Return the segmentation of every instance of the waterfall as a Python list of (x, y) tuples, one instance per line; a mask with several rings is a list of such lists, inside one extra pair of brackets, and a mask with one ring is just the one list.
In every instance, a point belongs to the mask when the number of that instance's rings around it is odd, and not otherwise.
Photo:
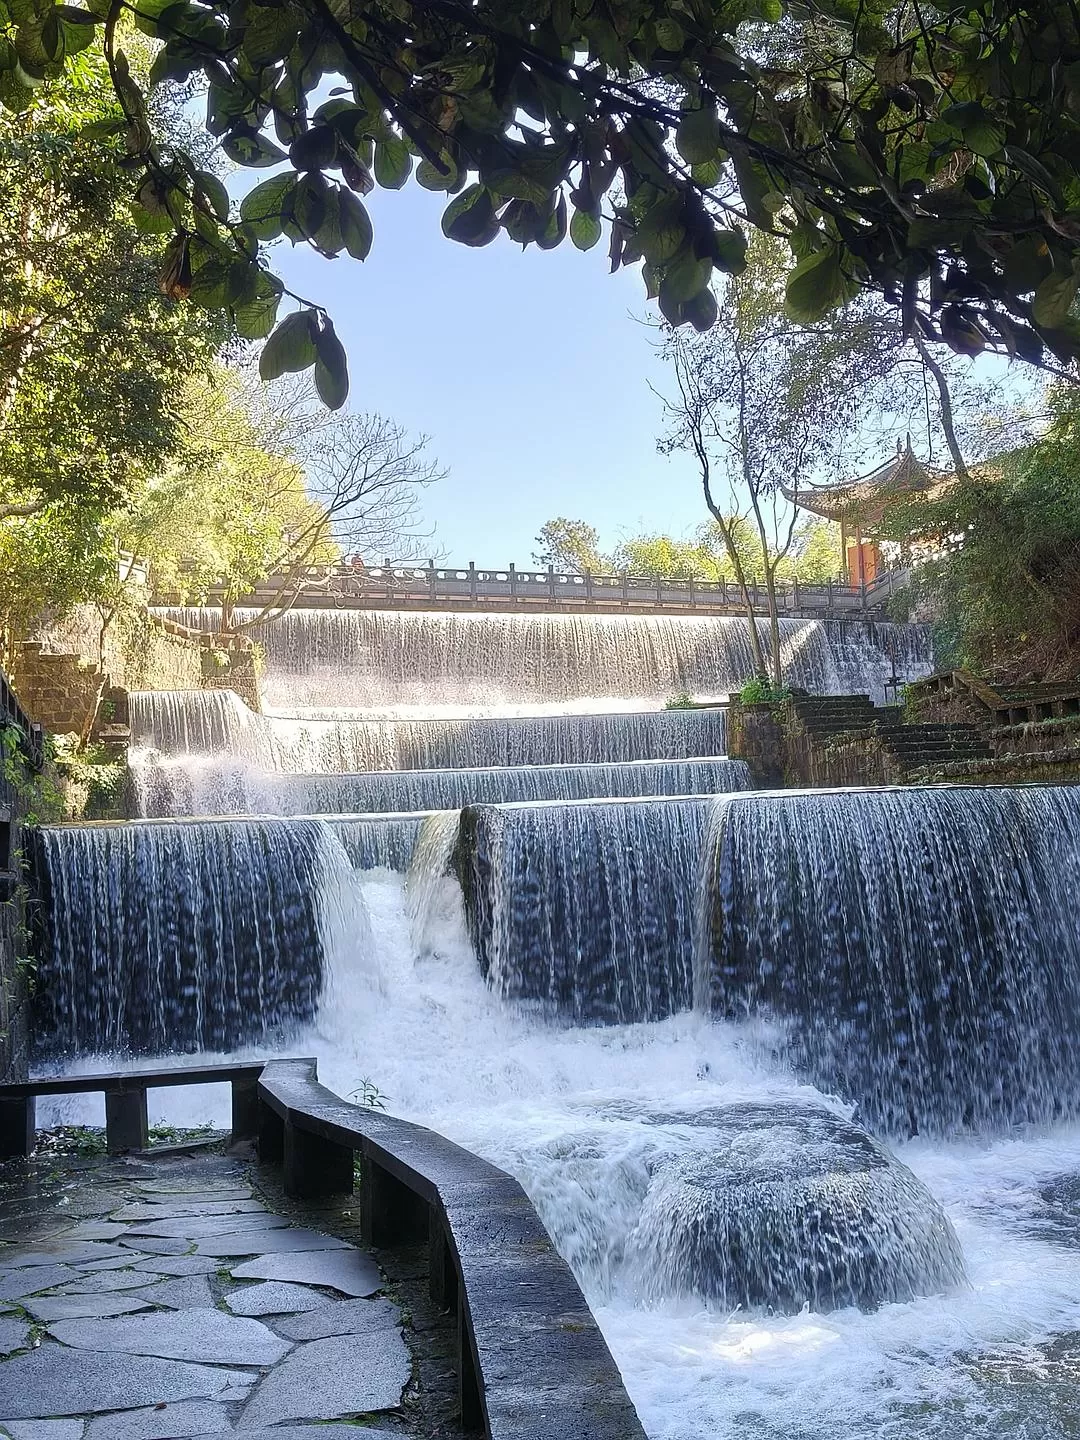
[(893, 1134), (981, 1131), (1080, 1115), (1080, 933), (1075, 902), (1080, 890), (1080, 790), (1035, 787), (814, 792), (717, 801), (707, 846), (704, 916), (696, 981), (697, 1001), (720, 1017), (774, 1016), (791, 1061), (819, 1086), (856, 1102), (868, 1123)]
[(339, 841), (352, 866), (359, 871), (384, 868), (404, 873), (408, 870), (419, 833), (427, 816), (422, 812), (397, 814), (336, 814), (328, 816), (324, 823)]
[[(271, 706), (346, 706), (364, 710), (515, 705), (562, 704), (588, 697), (656, 704), (677, 693), (720, 697), (736, 689), (755, 672), (746, 623), (741, 617), (687, 617), (493, 613), (489, 614), (312, 609), (297, 608), (252, 632), (266, 652), (264, 688)], [(893, 669), (906, 681), (928, 673), (933, 661), (928, 627), (867, 622), (780, 619), (781, 657), (787, 680), (817, 693), (868, 693), (879, 699)], [(215, 630), (221, 617), (209, 609), (174, 609), (162, 613), (190, 627)], [(239, 620), (252, 619), (254, 611), (237, 611)], [(759, 626), (767, 648), (767, 624)]]
[(370, 772), (355, 774), (271, 774), (236, 763), (192, 760), (140, 764), (135, 771), (140, 814), (152, 816), (250, 814), (334, 814), (450, 810), (472, 804), (613, 797), (727, 793), (754, 788), (746, 762), (717, 758), (671, 761), (637, 761), (614, 764), (527, 766)]
[(263, 717), (250, 710), (236, 694), (229, 690), (200, 690), (196, 691), (132, 691), (129, 695), (129, 718), (132, 745), (166, 754), (225, 754), (245, 757), (254, 763), (272, 766), (274, 751), (271, 727)]
[(462, 813), (460, 839), (452, 862), (462, 884), (467, 919), (481, 968), (497, 992), (508, 1000), (529, 1002), (584, 1023), (659, 1019), (687, 1006), (691, 1002), (694, 883), (709, 806), (707, 798), (688, 798), (470, 807)]
[[(962, 1250), (947, 1217), (926, 1187), (871, 1136), (819, 1105), (745, 1103), (692, 1113), (641, 1117), (661, 1131), (650, 1147), (640, 1211), (624, 1241), (625, 1264), (638, 1294), (650, 1304), (691, 1295), (730, 1311), (762, 1309), (782, 1313), (856, 1306), (865, 1309), (953, 1289), (965, 1280)], [(664, 1130), (678, 1123), (694, 1143), (673, 1146)]]
[(366, 720), (333, 716), (304, 718), (255, 715), (231, 691), (213, 691), (133, 692), (130, 698), (132, 741), (137, 750), (167, 757), (199, 755), (221, 765), (226, 757), (239, 758), (268, 771), (321, 773), (546, 765), (614, 764), (646, 759), (680, 759), (723, 755), (726, 738), (726, 713), (722, 708), (621, 713), (478, 717), (450, 720)]
[(270, 1039), (314, 1017), (324, 978), (319, 903), (328, 864), (325, 827), (314, 821), (252, 820), (50, 826), (38, 832), (36, 862), (39, 904), (35, 998), (38, 1046), (43, 1054), (68, 1057), (93, 1053), (158, 1053), (229, 1049)]

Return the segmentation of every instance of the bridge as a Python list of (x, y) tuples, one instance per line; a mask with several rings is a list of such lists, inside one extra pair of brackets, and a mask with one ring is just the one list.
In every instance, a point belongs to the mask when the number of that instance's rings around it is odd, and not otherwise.
[[(742, 591), (732, 582), (630, 575), (573, 574), (547, 569), (518, 570), (513, 564), (503, 567), (414, 565), (385, 562), (381, 567), (346, 560), (334, 566), (307, 569), (297, 579), (270, 577), (240, 603), (260, 607), (282, 601), (312, 608), (425, 610), (491, 612), (621, 614), (691, 616), (729, 616), (746, 614)], [(795, 580), (778, 582), (776, 589), (780, 615), (792, 618), (887, 619), (886, 601), (907, 582), (907, 571), (887, 571), (871, 583), (853, 586), (839, 581), (810, 585)], [(762, 617), (769, 613), (765, 585), (752, 585), (749, 592), (755, 609)]]

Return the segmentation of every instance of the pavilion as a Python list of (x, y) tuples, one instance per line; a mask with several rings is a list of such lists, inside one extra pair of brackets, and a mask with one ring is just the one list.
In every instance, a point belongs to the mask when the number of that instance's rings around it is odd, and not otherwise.
[(853, 586), (873, 583), (885, 566), (878, 531), (887, 504), (901, 493), (926, 492), (941, 479), (915, 457), (909, 435), (905, 447), (898, 446), (896, 456), (865, 476), (833, 485), (794, 490), (781, 487), (785, 496), (793, 505), (839, 524), (846, 582)]

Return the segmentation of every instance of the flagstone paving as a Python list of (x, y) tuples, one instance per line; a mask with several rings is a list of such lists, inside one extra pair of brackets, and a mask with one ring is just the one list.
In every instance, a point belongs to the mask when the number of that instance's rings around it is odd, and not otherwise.
[(287, 1215), (273, 1214), (252, 1184), (253, 1167), (222, 1154), (134, 1157), (72, 1161), (62, 1185), (51, 1170), (46, 1184), (16, 1161), (0, 1167), (0, 1301), (0, 1440), (193, 1440), (197, 1437), (232, 1436), (240, 1440), (326, 1440), (363, 1433), (367, 1440), (401, 1440), (427, 1433), (408, 1404), (416, 1368), (398, 1305), (380, 1293), (387, 1284), (373, 1258), (355, 1245)]

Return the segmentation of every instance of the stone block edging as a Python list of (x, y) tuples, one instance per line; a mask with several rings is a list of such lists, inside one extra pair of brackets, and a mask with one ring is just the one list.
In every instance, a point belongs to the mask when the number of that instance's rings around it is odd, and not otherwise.
[(284, 1162), (286, 1192), (309, 1198), (353, 1189), (353, 1154), (360, 1156), (360, 1212), (364, 1241), (376, 1247), (423, 1243), (430, 1246), (430, 1284), (435, 1302), (458, 1314), (458, 1362), (463, 1424), (493, 1440), (645, 1440), (644, 1432), (608, 1347), (578, 1285), (517, 1180), (432, 1130), (346, 1102), (318, 1082), (314, 1060), (268, 1061), (259, 1080), (260, 1159)]

